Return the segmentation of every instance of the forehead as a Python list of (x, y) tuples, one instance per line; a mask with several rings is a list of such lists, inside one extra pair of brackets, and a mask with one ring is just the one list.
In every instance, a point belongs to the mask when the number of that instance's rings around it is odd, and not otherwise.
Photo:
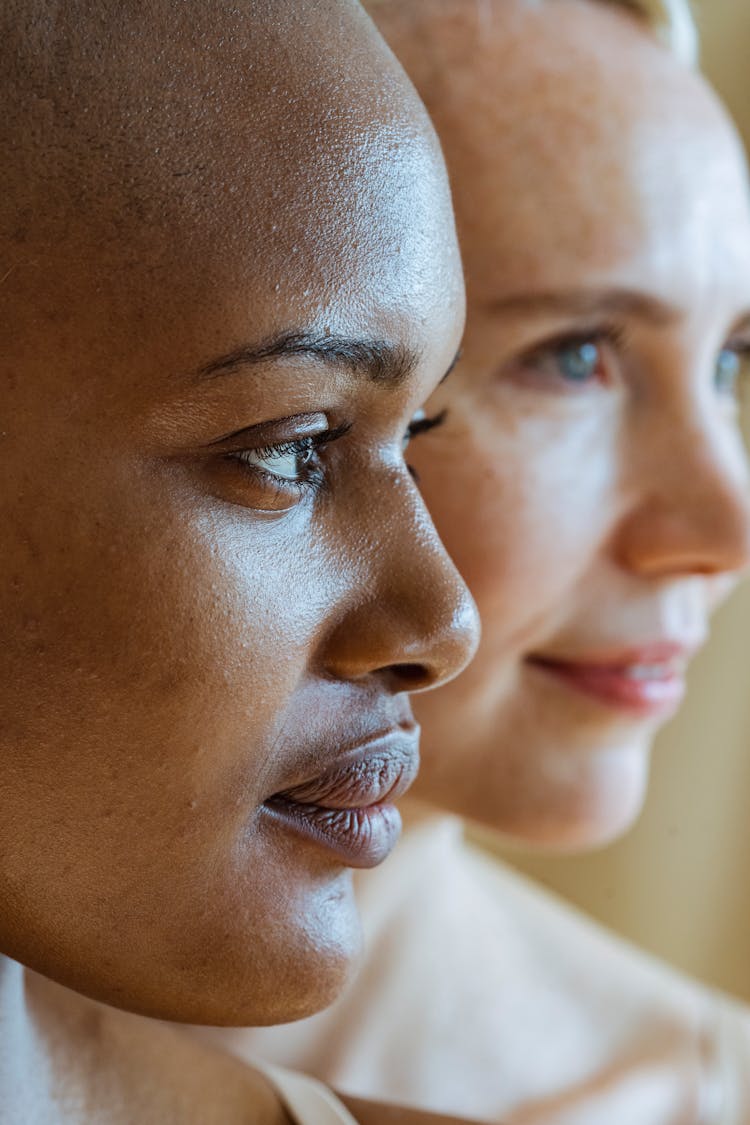
[(739, 147), (725, 116), (706, 87), (646, 34), (638, 22), (616, 8), (583, 0), (552, 0), (536, 5), (516, 0), (490, 3), (481, 22), (475, 6), (446, 1), (420, 32), (429, 47), (418, 58), (413, 27), (392, 27), (391, 43), (414, 73), (438, 128), (449, 164), (470, 293), (498, 297), (504, 288), (542, 284), (555, 288), (581, 282), (614, 281), (627, 285), (638, 283), (647, 267), (654, 288), (673, 289), (677, 275), (685, 286), (696, 282), (746, 286), (750, 277), (750, 235), (745, 174)]
[[(93, 5), (77, 0), (53, 28), (43, 20), (25, 44), (26, 113), (33, 117), (3, 209), (4, 252), (24, 260), (13, 281), (38, 303), (45, 298), (56, 318), (152, 318), (155, 305), (162, 323), (195, 304), (244, 311), (256, 333), (276, 329), (275, 311), (309, 322), (317, 304), (367, 322), (377, 310), (417, 319), (429, 316), (460, 288), (451, 208), (442, 159), (423, 107), (367, 18), (352, 0), (199, 5), (154, 4), (146, 22), (136, 3)], [(91, 16), (84, 34), (75, 20), (80, 8)]]

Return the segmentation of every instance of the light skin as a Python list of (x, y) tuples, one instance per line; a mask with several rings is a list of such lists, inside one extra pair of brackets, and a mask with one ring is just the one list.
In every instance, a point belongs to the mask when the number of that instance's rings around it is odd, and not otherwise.
[(447, 155), (467, 280), (468, 320), (461, 364), (429, 408), (447, 410), (445, 425), (426, 435), (415, 455), (421, 488), (444, 540), (476, 597), (484, 627), (478, 657), (456, 683), (419, 703), (424, 733), (423, 766), (415, 793), (432, 805), (466, 816), (531, 844), (574, 849), (606, 841), (629, 826), (643, 803), (652, 738), (680, 702), (687, 660), (705, 640), (710, 613), (748, 562), (749, 534), (746, 464), (738, 429), (735, 383), (749, 339), (750, 235), (745, 168), (736, 136), (708, 87), (653, 41), (636, 20), (609, 5), (570, 0), (533, 5), (511, 0), (475, 7), (450, 0), (439, 5), (372, 4), (375, 17), (427, 103)]
[(184, 25), (173, 4), (153, 5), (147, 21), (131, 5), (70, 5), (63, 11), (10, 6), (1, 18), (10, 109), (2, 127), (16, 154), (0, 202), (2, 321), (13, 326), (2, 355), (0, 730), (4, 766), (0, 800), (0, 947), (5, 955), (0, 991), (4, 1039), (34, 1046), (0, 1070), (0, 1099), (43, 1060), (85, 1101), (87, 1073), (126, 1073), (140, 1033), (104, 1033), (83, 1001), (22, 971), (16, 961), (91, 998), (143, 1014), (200, 1022), (264, 1023), (299, 1017), (333, 999), (360, 945), (349, 869), (327, 841), (317, 842), (271, 812), (269, 798), (327, 775), (346, 753), (361, 765), (373, 736), (412, 762), (416, 742), (407, 693), (441, 684), (466, 664), (478, 639), (475, 609), (429, 520), (402, 453), (412, 417), (452, 364), (463, 328), (463, 289), (444, 168), (423, 108), (358, 5), (204, 5)]

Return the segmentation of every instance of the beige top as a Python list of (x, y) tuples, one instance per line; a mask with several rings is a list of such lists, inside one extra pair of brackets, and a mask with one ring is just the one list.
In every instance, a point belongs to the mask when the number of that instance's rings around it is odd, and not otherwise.
[(358, 886), (369, 951), (363, 967), (344, 996), (328, 1011), (297, 1024), (260, 1030), (212, 1032), (239, 1054), (263, 1057), (312, 1074), (353, 1095), (511, 1125), (746, 1125), (750, 1122), (750, 1019), (746, 1009), (688, 980), (626, 944), (465, 842), (459, 821), (441, 816), (412, 827), (384, 868), (363, 874)]
[(301, 1125), (357, 1125), (356, 1120), (330, 1090), (314, 1080), (265, 1063), (260, 1063), (254, 1058), (254, 1064), (268, 1080), (276, 1092), (290, 1116)]

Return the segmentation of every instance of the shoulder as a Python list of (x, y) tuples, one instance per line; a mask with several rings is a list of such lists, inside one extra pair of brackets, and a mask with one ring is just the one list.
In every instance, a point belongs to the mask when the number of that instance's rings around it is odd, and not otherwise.
[(258, 1069), (194, 1039), (176, 1027), (99, 1004), (36, 976), (32, 987), (36, 1004), (36, 1015), (53, 1034), (62, 1027), (65, 1035), (56, 1034), (56, 1041), (66, 1045), (59, 1057), (52, 1060), (69, 1089), (82, 1091), (87, 1109), (86, 1120), (108, 1121), (114, 1124), (136, 1121), (178, 1121), (185, 1125), (290, 1125), (284, 1107), (272, 1085)]
[(344, 1096), (343, 1100), (359, 1125), (468, 1125), (466, 1119), (427, 1112), (425, 1111), (380, 1103)]

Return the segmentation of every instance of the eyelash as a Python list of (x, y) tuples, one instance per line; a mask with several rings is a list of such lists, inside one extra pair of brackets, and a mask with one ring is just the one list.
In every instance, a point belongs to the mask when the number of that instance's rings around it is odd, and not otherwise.
[(412, 420), (407, 428), (404, 440), (404, 448), (406, 449), (411, 441), (426, 433), (443, 425), (447, 416), (447, 410), (443, 409), (436, 414), (431, 416), (416, 416)]
[[(280, 490), (292, 490), (300, 500), (309, 492), (315, 494), (323, 484), (324, 474), (316, 457), (322, 450), (347, 434), (351, 428), (351, 423), (344, 423), (320, 433), (280, 443), (227, 454), (228, 459), (238, 464), (255, 479), (265, 479)], [(288, 456), (302, 457), (306, 454), (310, 454), (310, 460), (306, 464), (303, 476), (298, 480), (277, 475), (252, 463), (250, 457), (271, 461)], [(431, 417), (415, 417), (408, 425), (404, 439), (404, 449), (417, 437), (442, 425), (448, 412), (444, 410)], [(410, 466), (409, 471), (415, 476)]]
[[(405, 453), (412, 440), (443, 425), (447, 416), (448, 410), (444, 409), (431, 416), (426, 416), (420, 411), (421, 417), (418, 415), (414, 417), (407, 428), (404, 438), (403, 449)], [(407, 462), (407, 468), (415, 484), (419, 485), (420, 477), (416, 469)]]
[[(227, 455), (230, 460), (237, 463), (254, 479), (266, 480), (280, 490), (292, 491), (300, 499), (309, 492), (315, 493), (323, 483), (323, 473), (316, 456), (327, 446), (342, 438), (351, 428), (351, 422), (342, 424), (313, 435), (276, 444), (239, 451)], [(305, 465), (303, 474), (299, 480), (280, 476), (258, 466), (250, 461), (250, 457), (271, 461), (288, 456), (300, 457), (310, 453), (310, 461)]]

